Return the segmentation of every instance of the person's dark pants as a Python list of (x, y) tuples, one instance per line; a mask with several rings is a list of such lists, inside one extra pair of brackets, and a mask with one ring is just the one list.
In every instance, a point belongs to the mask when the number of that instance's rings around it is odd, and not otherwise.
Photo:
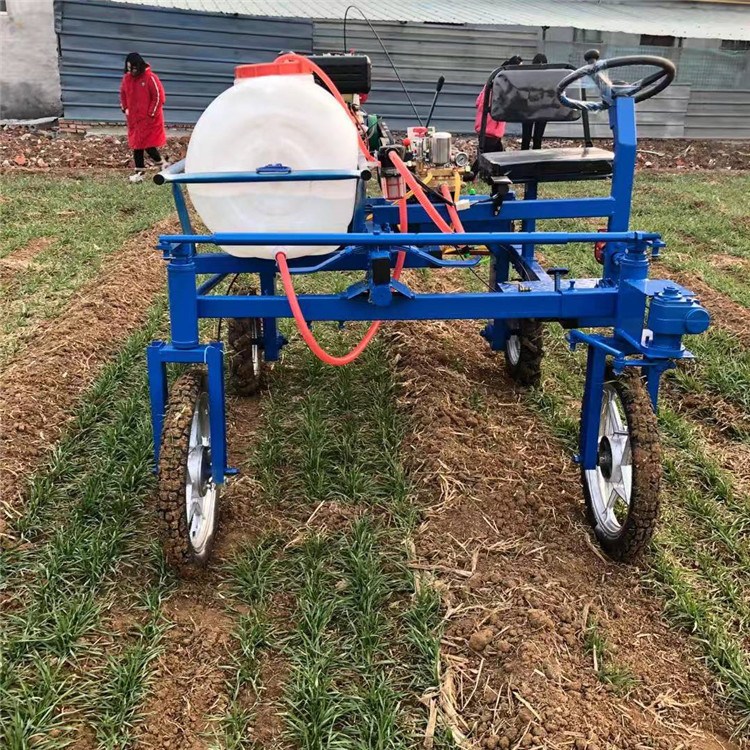
[(530, 121), (522, 123), (522, 141), (521, 150), (529, 150), (533, 143), (533, 149), (541, 149), (542, 140), (546, 126), (546, 121)]
[(479, 153), (487, 153), (500, 151), (504, 151), (504, 147), (501, 138), (489, 136), (485, 135), (483, 143), (480, 142), (479, 147)]
[(162, 162), (162, 158), (157, 148), (153, 147), (145, 149), (136, 149), (133, 151), (135, 167), (137, 171), (141, 171), (145, 169), (144, 151), (148, 153), (149, 157), (157, 163)]

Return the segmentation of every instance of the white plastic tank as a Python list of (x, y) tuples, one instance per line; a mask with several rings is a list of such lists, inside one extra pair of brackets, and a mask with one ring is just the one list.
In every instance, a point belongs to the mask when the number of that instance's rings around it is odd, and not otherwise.
[[(237, 66), (234, 85), (215, 99), (202, 114), (193, 131), (188, 148), (185, 167), (186, 173), (224, 172), (251, 172), (270, 164), (281, 164), (294, 170), (356, 170), (358, 160), (357, 130), (347, 113), (328, 91), (316, 84), (301, 62), (290, 62)], [(344, 233), (351, 222), (355, 202), (356, 180), (318, 182), (189, 184), (188, 191), (195, 209), (211, 232)], [(280, 249), (290, 258), (328, 253), (337, 248), (327, 246), (225, 246), (224, 251), (242, 257), (273, 258)]]

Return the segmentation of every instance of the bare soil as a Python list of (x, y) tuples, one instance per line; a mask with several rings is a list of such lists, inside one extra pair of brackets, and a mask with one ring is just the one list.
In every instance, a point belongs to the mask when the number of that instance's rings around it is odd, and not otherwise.
[[(135, 749), (161, 750), (165, 749), (204, 750), (216, 747), (215, 734), (220, 728), (210, 720), (221, 718), (230, 706), (230, 691), (227, 681), (231, 672), (230, 654), (237, 651), (232, 634), (236, 621), (227, 607), (226, 593), (221, 586), (226, 577), (223, 569), (241, 545), (249, 543), (262, 534), (276, 531), (283, 524), (282, 517), (258, 509), (257, 489), (249, 459), (259, 424), (260, 405), (257, 399), (229, 397), (227, 406), (229, 462), (241, 469), (241, 476), (229, 483), (221, 502), (220, 522), (210, 564), (191, 578), (180, 582), (176, 592), (165, 604), (165, 614), (173, 623), (165, 638), (163, 652), (157, 661), (151, 689), (144, 710), (145, 718), (136, 729)], [(254, 709), (253, 736), (267, 747), (281, 734), (281, 723), (277, 702), (281, 695), (285, 665), (275, 652), (262, 663), (261, 678), (265, 688), (261, 697), (250, 694), (242, 696)]]
[(96, 278), (84, 286), (56, 319), (42, 322), (33, 332), (30, 342), (14, 358), (0, 375), (0, 423), (3, 427), (3, 507), (6, 512), (13, 512), (21, 500), (26, 478), (34, 467), (38, 466), (61, 435), (81, 395), (93, 382), (101, 369), (119, 348), (125, 338), (144, 323), (150, 305), (165, 286), (163, 262), (153, 248), (159, 234), (177, 230), (176, 219), (168, 219), (129, 239)]
[[(660, 602), (644, 586), (641, 570), (608, 562), (597, 549), (584, 518), (578, 470), (505, 376), (501, 357), (487, 354), (473, 323), (400, 324), (395, 339), (404, 405), (415, 428), (403, 447), (423, 502), (432, 508), (415, 539), (418, 567), (430, 571), (446, 606), (447, 629), (443, 644), (443, 681), (441, 697), (443, 720), (467, 736), (466, 746), (507, 749), (527, 747), (628, 750), (644, 748), (730, 749), (740, 747), (730, 739), (733, 718), (714, 700), (714, 679), (701, 665), (690, 641), (667, 626), (660, 615)], [(609, 644), (604, 666), (626, 670), (634, 683), (618, 687), (600, 678), (584, 634), (594, 621)], [(439, 277), (431, 286), (448, 287)]]
[[(29, 130), (25, 128), (0, 129), (0, 169), (18, 171), (53, 171), (57, 173), (62, 169), (100, 168), (125, 170), (133, 167), (132, 154), (125, 136), (92, 134), (82, 137), (54, 130)], [(162, 151), (171, 162), (183, 158), (189, 138), (184, 136), (169, 137), (168, 146)]]
[[(125, 136), (101, 135), (94, 130), (84, 137), (53, 130), (29, 130), (25, 128), (0, 129), (0, 170), (28, 171), (49, 170), (57, 171), (61, 168), (84, 168), (89, 167), (126, 169), (132, 166), (132, 155)], [(638, 166), (645, 169), (691, 170), (701, 169), (716, 170), (750, 169), (750, 141), (687, 140), (681, 139), (640, 139), (639, 143)], [(168, 134), (168, 144), (164, 151), (171, 162), (183, 158), (186, 151), (189, 135), (172, 136)], [(476, 153), (477, 137), (456, 135), (454, 141), (457, 148), (467, 151), (473, 160)], [(555, 147), (579, 145), (581, 141), (548, 139), (544, 141), (545, 147)], [(508, 137), (504, 141), (507, 149), (520, 149), (520, 139)], [(612, 148), (611, 139), (598, 139), (595, 145), (605, 148)]]
[(49, 237), (40, 237), (32, 240), (22, 247), (14, 251), (8, 255), (0, 259), (0, 283), (9, 284), (17, 274), (26, 270), (33, 264), (35, 258), (55, 240)]
[(176, 748), (187, 750), (203, 750), (211, 746), (207, 717), (222, 715), (229, 706), (223, 666), (227, 664), (231, 643), (232, 619), (217, 598), (206, 600), (205, 591), (193, 592), (188, 584), (165, 603), (164, 612), (174, 625), (164, 637), (163, 652), (156, 664), (152, 678), (152, 684), (144, 710), (145, 718), (136, 731), (136, 747), (158, 750)]

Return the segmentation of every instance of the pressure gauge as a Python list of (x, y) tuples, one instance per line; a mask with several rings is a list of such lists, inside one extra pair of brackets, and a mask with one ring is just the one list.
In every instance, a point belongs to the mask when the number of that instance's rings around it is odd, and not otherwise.
[(454, 157), (454, 161), (457, 166), (462, 168), (467, 166), (469, 163), (469, 157), (467, 153), (463, 152), (457, 152)]

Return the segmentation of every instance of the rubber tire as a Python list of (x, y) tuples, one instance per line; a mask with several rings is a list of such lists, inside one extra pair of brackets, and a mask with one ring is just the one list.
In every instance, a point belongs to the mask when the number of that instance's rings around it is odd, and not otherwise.
[[(200, 557), (196, 555), (189, 539), (185, 498), (185, 479), (190, 432), (195, 404), (201, 393), (206, 390), (206, 374), (201, 369), (193, 368), (180, 376), (171, 388), (162, 431), (159, 466), (159, 480), (157, 500), (159, 533), (166, 565), (181, 577), (186, 577), (197, 568), (205, 565), (210, 556), (213, 536), (208, 540), (204, 552)], [(217, 514), (220, 498), (218, 494), (216, 501)], [(217, 519), (214, 525), (214, 535), (217, 527)]]
[(604, 381), (612, 384), (621, 402), (629, 430), (632, 461), (632, 484), (630, 505), (627, 518), (617, 535), (609, 535), (597, 526), (584, 468), (580, 468), (587, 517), (604, 552), (611, 558), (619, 562), (630, 563), (637, 561), (648, 547), (658, 521), (660, 502), (660, 491), (662, 475), (661, 446), (657, 418), (643, 379), (636, 368), (626, 368), (622, 375), (616, 376), (609, 365)]
[(506, 368), (510, 377), (518, 384), (525, 387), (539, 386), (541, 379), (541, 366), (543, 355), (544, 327), (540, 321), (529, 319), (522, 319), (518, 321), (519, 328), (518, 335), (520, 339), (520, 355), (517, 363), (512, 363), (506, 344), (505, 355)]
[[(260, 370), (257, 375), (254, 371), (251, 348), (256, 335), (255, 325), (262, 340), (263, 330), (262, 320), (257, 318), (230, 318), (227, 323), (228, 358), (227, 356), (229, 379), (232, 390), (239, 396), (251, 396), (257, 393), (264, 384), (266, 365), (263, 355), (262, 346), (260, 352)], [(255, 289), (248, 289), (237, 293), (247, 295), (258, 293)]]

